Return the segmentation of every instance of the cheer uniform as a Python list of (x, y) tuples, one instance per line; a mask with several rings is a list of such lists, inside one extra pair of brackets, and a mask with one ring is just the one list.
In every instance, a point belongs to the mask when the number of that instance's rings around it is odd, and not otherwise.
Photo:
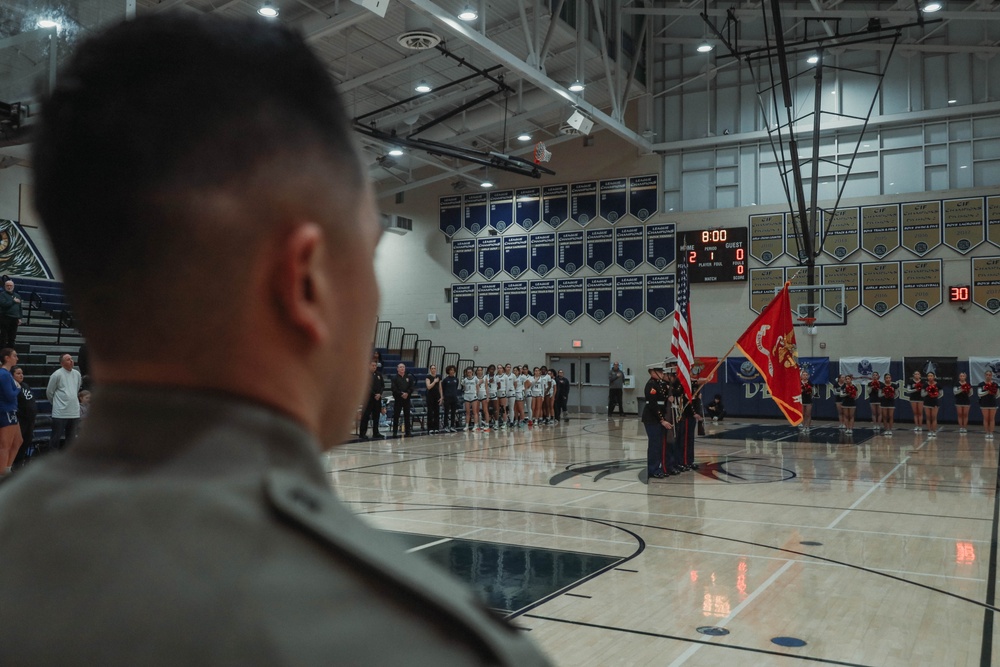
[(986, 383), (979, 383), (979, 389), (978, 393), (979, 397), (979, 403), (981, 408), (993, 409), (997, 409), (997, 400), (998, 386), (996, 382)]
[(801, 397), (803, 405), (811, 405), (813, 396), (813, 389), (812, 385), (808, 382), (801, 382)]
[(922, 396), (923, 386), (922, 382), (918, 381), (906, 385), (906, 390), (907, 398), (910, 402), (914, 402), (918, 403), (922, 402)]
[(878, 405), (880, 400), (880, 394), (882, 390), (882, 386), (880, 382), (876, 380), (872, 380), (869, 384), (868, 397), (869, 402), (873, 405)]
[(920, 393), (923, 398), (924, 407), (934, 408), (939, 406), (940, 387), (936, 385), (931, 385), (927, 384)]
[(834, 392), (834, 398), (835, 404), (842, 404), (843, 400), (843, 390), (845, 385), (839, 384), (833, 382)]
[(882, 386), (880, 403), (882, 408), (894, 408), (895, 392), (895, 387), (891, 384), (886, 384)]
[(968, 406), (971, 404), (971, 400), (972, 387), (968, 383), (964, 383), (954, 388), (955, 398), (955, 404), (958, 406)]
[(852, 408), (856, 407), (856, 398), (858, 393), (858, 389), (856, 385), (847, 385), (845, 384), (842, 389), (843, 396), (842, 401), (843, 408)]

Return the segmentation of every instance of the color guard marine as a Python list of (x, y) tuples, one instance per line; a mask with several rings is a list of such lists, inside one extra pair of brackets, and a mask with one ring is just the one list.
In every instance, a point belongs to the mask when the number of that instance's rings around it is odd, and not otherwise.
[(669, 385), (663, 380), (667, 362), (658, 362), (648, 366), (649, 378), (644, 388), (645, 405), (641, 419), (647, 435), (647, 473), (649, 479), (661, 479), (673, 474), (676, 463), (673, 459), (673, 424), (671, 414), (669, 396)]

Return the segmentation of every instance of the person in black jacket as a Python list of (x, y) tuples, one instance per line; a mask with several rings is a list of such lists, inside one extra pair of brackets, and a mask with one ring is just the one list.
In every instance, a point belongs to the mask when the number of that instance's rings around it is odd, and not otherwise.
[(571, 383), (565, 376), (563, 370), (558, 370), (556, 380), (555, 415), (556, 421), (567, 420), (567, 409), (569, 394), (571, 387)]
[(15, 366), (12, 374), (21, 391), (17, 400), (17, 416), (22, 436), (23, 442), (17, 453), (12, 467), (16, 469), (27, 463), (28, 451), (32, 443), (34, 427), (37, 414), (37, 404), (31, 387), (25, 382), (23, 368)]
[(669, 410), (668, 387), (664, 381), (664, 364), (661, 362), (648, 367), (649, 377), (644, 389), (645, 405), (641, 418), (648, 438), (647, 451), (647, 472), (649, 478), (663, 478), (672, 475), (677, 463), (673, 461), (672, 434), (673, 425), (667, 417)]
[(453, 365), (449, 365), (446, 369), (446, 374), (441, 383), (443, 395), (444, 415), (444, 427), (442, 430), (452, 433), (456, 432), (457, 422), (457, 410), (460, 398), (460, 383), (457, 377), (457, 368)]
[(391, 377), (391, 386), (394, 402), (392, 433), (392, 437), (398, 437), (398, 426), (401, 412), (404, 418), (404, 436), (409, 438), (412, 434), (412, 421), (410, 412), (411, 400), (416, 384), (414, 376), (406, 370), (405, 364), (399, 363), (397, 367), (397, 374)]
[(359, 427), (359, 436), (362, 440), (367, 439), (367, 433), (369, 421), (372, 423), (372, 437), (381, 438), (382, 436), (378, 429), (380, 415), (381, 401), (381, 395), (384, 388), (384, 379), (377, 367), (377, 363), (374, 360), (370, 362), (370, 370), (371, 384), (366, 404)]
[(425, 377), (426, 391), (425, 395), (427, 408), (427, 428), (429, 433), (435, 434), (440, 432), (440, 412), (442, 399), (441, 386), (441, 378), (437, 373), (437, 366), (432, 364), (429, 368), (429, 374)]

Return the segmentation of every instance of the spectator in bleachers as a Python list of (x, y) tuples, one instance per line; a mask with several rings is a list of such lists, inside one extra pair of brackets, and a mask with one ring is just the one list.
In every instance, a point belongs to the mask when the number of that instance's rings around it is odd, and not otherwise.
[(30, 386), (25, 382), (23, 367), (15, 366), (12, 370), (13, 377), (19, 388), (19, 395), (17, 401), (17, 418), (22, 437), (22, 444), (19, 448), (12, 467), (16, 469), (26, 463), (29, 449), (33, 443), (35, 422), (37, 415), (37, 401)]
[(21, 297), (15, 290), (15, 283), (9, 279), (4, 282), (4, 289), (0, 294), (0, 348), (13, 348), (15, 343), (18, 328), (21, 323), (22, 312), (21, 303)]
[(89, 413), (91, 398), (91, 391), (83, 389), (79, 392), (78, 397), (80, 405), (80, 418), (81, 424), (87, 417)]
[(61, 367), (52, 373), (48, 382), (45, 395), (52, 405), (52, 418), (51, 431), (48, 447), (50, 451), (59, 449), (65, 435), (65, 444), (69, 444), (75, 436), (80, 417), (80, 407), (79, 394), (82, 383), (82, 377), (79, 371), (74, 368), (74, 362), (71, 354), (63, 354), (60, 359)]
[(0, 349), (0, 475), (5, 475), (11, 472), (11, 467), (22, 442), (22, 438), (17, 416), (17, 401), (20, 391), (14, 378), (11, 373), (11, 369), (16, 365), (18, 357), (16, 351), (8, 347)]

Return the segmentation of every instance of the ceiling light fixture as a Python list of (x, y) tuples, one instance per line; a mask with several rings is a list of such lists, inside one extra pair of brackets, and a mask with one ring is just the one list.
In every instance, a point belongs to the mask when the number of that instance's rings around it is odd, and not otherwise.
[(518, 140), (523, 142), (527, 142), (531, 141), (532, 138), (530, 134), (526, 133), (521, 133), (517, 138)]
[(56, 21), (52, 19), (48, 18), (39, 19), (36, 23), (37, 27), (43, 29), (50, 29), (54, 28), (58, 30), (60, 28), (60, 24)]
[(258, 14), (266, 18), (275, 18), (279, 15), (279, 11), (269, 0), (264, 2), (264, 3), (257, 11)]
[(583, 82), (579, 80), (576, 80), (568, 86), (568, 91), (576, 93), (583, 92), (585, 89)]
[(819, 56), (814, 54), (807, 58), (807, 63), (810, 64), (817, 64), (819, 61)]
[(478, 17), (478, 11), (474, 7), (470, 5), (466, 5), (462, 11), (457, 15), (459, 19), (465, 21), (470, 22), (476, 20)]
[(419, 93), (430, 93), (433, 89), (425, 80), (421, 80), (415, 87), (415, 91)]
[(714, 45), (707, 41), (705, 41), (698, 45), (697, 50), (700, 53), (708, 53), (714, 50)]
[(399, 147), (392, 147), (388, 152), (388, 156), (398, 157), (404, 155), (403, 149)]
[(955, 99), (949, 99), (948, 102), (948, 104), (956, 104), (957, 102), (957, 100)]
[(922, 11), (926, 13), (933, 13), (941, 10), (943, 7), (942, 3), (934, 1), (928, 3), (923, 6)]

